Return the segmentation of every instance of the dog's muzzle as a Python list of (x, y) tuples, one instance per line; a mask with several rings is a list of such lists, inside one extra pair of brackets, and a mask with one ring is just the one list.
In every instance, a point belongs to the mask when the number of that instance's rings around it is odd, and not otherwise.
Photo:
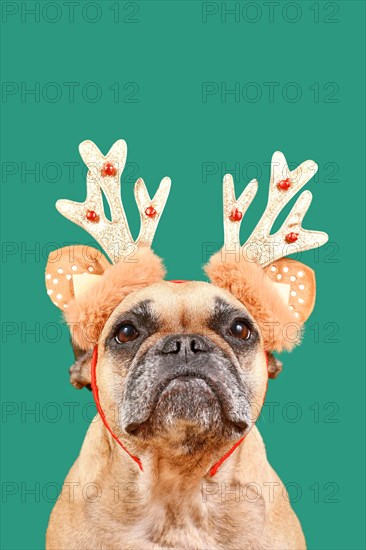
[[(92, 356), (91, 375), (91, 385), (94, 398), (98, 412), (104, 425), (112, 437), (118, 444), (130, 457), (138, 466), (142, 472), (143, 470), (142, 461), (137, 456), (133, 455), (121, 441), (119, 437), (114, 433), (109, 424), (106, 417), (100, 400), (97, 379), (98, 349), (97, 344), (94, 348)], [(232, 446), (209, 470), (209, 474), (212, 478), (217, 472), (220, 467), (231, 455), (244, 440), (248, 432), (241, 436)], [(268, 369), (268, 356), (265, 354), (267, 366)], [(196, 348), (195, 343), (192, 348)], [(189, 346), (192, 351), (191, 343)], [(170, 343), (168, 346), (168, 351), (169, 349)], [(177, 349), (180, 346), (176, 346)], [(265, 399), (265, 394), (263, 400)]]
[(250, 393), (240, 370), (226, 354), (208, 337), (197, 334), (174, 334), (161, 339), (140, 358), (133, 362), (127, 380), (122, 409), (122, 428), (130, 434), (147, 436), (153, 432), (169, 429), (175, 422), (181, 420), (207, 431), (227, 429), (235, 438), (243, 434), (250, 424)]

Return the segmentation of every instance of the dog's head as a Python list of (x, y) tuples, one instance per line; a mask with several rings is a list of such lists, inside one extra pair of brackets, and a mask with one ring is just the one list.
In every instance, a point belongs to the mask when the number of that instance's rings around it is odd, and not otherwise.
[[(255, 423), (264, 400), (268, 378), (278, 375), (281, 364), (273, 358), (272, 352), (291, 348), (299, 342), (302, 325), (313, 308), (315, 296), (315, 279), (313, 271), (297, 261), (282, 258), (284, 245), (274, 241), (272, 254), (264, 253), (262, 243), (254, 249), (238, 245), (240, 220), (256, 190), (253, 181), (237, 200), (230, 179), (225, 179), (225, 248), (212, 257), (205, 269), (211, 282), (167, 282), (161, 260), (148, 248), (170, 188), (165, 180), (152, 201), (141, 179), (138, 183), (136, 194), (143, 222), (137, 247), (128, 248), (133, 242), (126, 226), (119, 234), (115, 223), (107, 220), (102, 212), (101, 188), (117, 211), (120, 225), (127, 223), (114, 195), (113, 184), (124, 166), (125, 150), (119, 141), (104, 158), (91, 142), (85, 142), (80, 149), (90, 169), (88, 177), (89, 199), (82, 205), (62, 200), (58, 207), (62, 213), (90, 231), (105, 248), (120, 244), (118, 259), (113, 266), (96, 250), (89, 247), (67, 247), (51, 253), (46, 272), (46, 283), (50, 297), (63, 311), (70, 328), (77, 359), (71, 370), (71, 381), (78, 388), (91, 385), (92, 348), (98, 349), (98, 390), (108, 422), (117, 436), (132, 442), (135, 448), (162, 445), (179, 454), (191, 454), (198, 450), (213, 449), (242, 438)], [(279, 180), (277, 162), (272, 165), (271, 191), (278, 202), (292, 185), (287, 201), (308, 179), (306, 163), (291, 173), (282, 160), (282, 178), (287, 178)], [(298, 214), (294, 223), (290, 215), (281, 228), (288, 252), (294, 251), (295, 242), (299, 240), (300, 250), (317, 246), (326, 240), (323, 234), (302, 230)], [(309, 197), (303, 193), (293, 209), (298, 213), (300, 201), (304, 210), (308, 206)], [(263, 237), (265, 219), (260, 221), (257, 233)], [(278, 212), (269, 208), (272, 217)]]
[(117, 412), (119, 429), (126, 436), (140, 439), (148, 443), (163, 439), (171, 447), (181, 446), (190, 453), (196, 446), (215, 445), (224, 441), (236, 440), (250, 429), (257, 416), (264, 398), (267, 381), (267, 369), (261, 333), (254, 319), (245, 306), (224, 290), (203, 282), (188, 282), (181, 284), (164, 281), (134, 293), (125, 299), (112, 313), (101, 333), (98, 348), (98, 385), (105, 398), (104, 406)]

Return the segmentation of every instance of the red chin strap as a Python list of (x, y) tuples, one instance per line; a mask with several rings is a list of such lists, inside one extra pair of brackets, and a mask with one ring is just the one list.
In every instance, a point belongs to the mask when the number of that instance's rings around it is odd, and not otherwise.
[[(92, 392), (98, 412), (106, 428), (113, 438), (130, 457), (134, 461), (137, 463), (141, 471), (143, 471), (142, 463), (140, 459), (129, 452), (127, 448), (122, 444), (120, 440), (110, 427), (107, 420), (101, 405), (99, 395), (96, 376), (96, 371), (98, 359), (98, 346), (96, 345), (93, 350), (91, 370), (91, 382)], [(217, 462), (213, 465), (209, 471), (210, 477), (213, 477), (223, 463), (236, 449), (244, 440), (248, 434), (246, 434), (232, 446), (230, 450)], [(268, 378), (265, 394), (263, 400), (264, 401), (268, 385)], [(268, 366), (268, 357), (265, 353), (266, 360)]]

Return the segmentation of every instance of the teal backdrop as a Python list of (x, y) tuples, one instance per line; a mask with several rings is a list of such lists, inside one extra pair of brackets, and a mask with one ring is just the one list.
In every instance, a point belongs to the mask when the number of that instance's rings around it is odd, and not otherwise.
[(364, 60), (364, 1), (302, 2), (121, 2), (108, 0), (100, 2), (1, 2), (3, 54), (2, 69), (2, 359), (1, 377), (2, 407), (2, 548), (6, 550), (42, 549), (49, 515), (66, 474), (76, 458), (94, 411), (90, 392), (76, 390), (69, 384), (68, 369), (73, 359), (68, 332), (45, 290), (44, 273), (48, 252), (67, 243), (92, 243), (91, 237), (57, 213), (54, 204), (58, 198), (84, 199), (85, 171), (77, 150), (80, 141), (92, 138), (105, 153), (118, 137), (127, 140), (129, 151), (122, 196), (134, 235), (140, 223), (133, 197), (133, 182), (141, 175), (152, 193), (164, 175), (172, 177), (172, 192), (156, 236), (154, 249), (165, 259), (170, 279), (202, 279), (202, 263), (222, 242), (222, 175), (233, 173), (238, 194), (254, 176), (260, 181), (259, 194), (244, 220), (242, 238), (249, 234), (266, 203), (270, 158), (275, 150), (283, 151), (292, 167), (309, 158), (318, 161), (319, 173), (307, 184), (315, 196), (304, 227), (328, 231), (331, 242), (320, 250), (303, 253), (300, 259), (317, 271), (317, 303), (306, 329), (301, 347), (282, 357), (285, 369), (277, 380), (270, 381), (266, 405), (259, 423), (271, 463), (286, 485), (311, 550), (359, 550), (364, 548), (364, 320)]

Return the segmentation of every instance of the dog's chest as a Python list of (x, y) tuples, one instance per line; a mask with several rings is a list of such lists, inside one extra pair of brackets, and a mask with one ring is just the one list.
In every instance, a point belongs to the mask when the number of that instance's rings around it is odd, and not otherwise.
[(201, 495), (193, 498), (175, 499), (172, 494), (170, 498), (151, 502), (142, 507), (137, 515), (129, 516), (128, 526), (124, 526), (122, 539), (117, 535), (111, 547), (118, 547), (122, 540), (129, 540), (128, 548), (132, 550), (148, 549), (183, 548), (209, 549), (220, 548), (251, 548), (254, 543), (260, 541), (264, 520), (264, 511), (262, 502), (239, 502), (232, 499), (217, 499), (205, 502)]

